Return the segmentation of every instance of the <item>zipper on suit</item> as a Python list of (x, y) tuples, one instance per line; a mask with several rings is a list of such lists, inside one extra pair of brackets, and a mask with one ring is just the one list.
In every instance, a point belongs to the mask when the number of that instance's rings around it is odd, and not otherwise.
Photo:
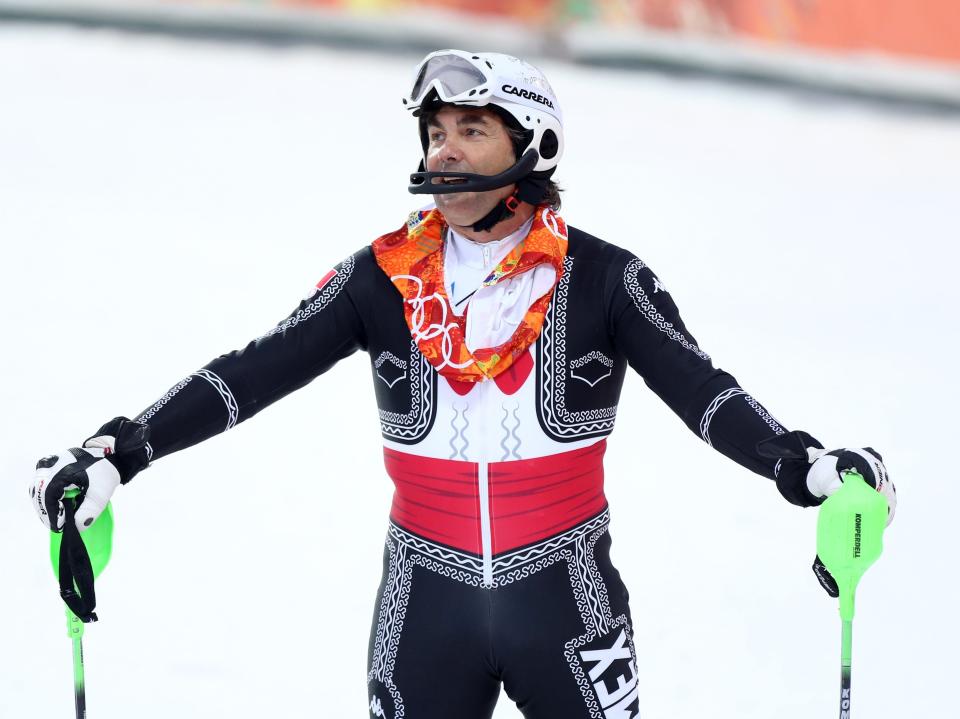
[(480, 414), (478, 426), (480, 436), (477, 479), (478, 483), (478, 494), (480, 509), (480, 518), (483, 582), (484, 586), (489, 588), (493, 585), (492, 566), (492, 532), (490, 510), (489, 483), (489, 468), (486, 453), (487, 396), (489, 392), (489, 382), (481, 381), (478, 388), (480, 392)]
[(492, 538), (490, 513), (489, 508), (489, 474), (487, 460), (481, 460), (478, 464), (478, 475), (480, 510), (481, 538), (483, 560), (483, 582), (486, 587), (492, 587)]

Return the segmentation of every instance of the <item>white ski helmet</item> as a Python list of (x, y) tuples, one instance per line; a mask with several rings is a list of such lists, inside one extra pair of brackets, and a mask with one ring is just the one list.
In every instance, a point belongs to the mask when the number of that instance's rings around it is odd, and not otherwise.
[[(564, 145), (561, 110), (551, 87), (542, 72), (525, 61), (501, 53), (473, 53), (461, 50), (448, 49), (431, 52), (418, 65), (410, 92), (403, 99), (403, 104), (416, 118), (424, 111), (445, 103), (463, 106), (486, 107), (496, 112), (510, 125), (524, 133), (526, 142), (517, 148), (517, 162), (512, 168), (484, 183), (483, 176), (473, 176), (470, 188), (461, 185), (451, 186), (450, 190), (484, 189), (505, 186), (533, 173), (552, 174), (562, 155)], [(439, 173), (424, 173), (420, 172), (412, 174), (410, 191), (416, 194), (435, 192), (440, 188), (430, 183)], [(424, 136), (420, 138), (426, 149)]]

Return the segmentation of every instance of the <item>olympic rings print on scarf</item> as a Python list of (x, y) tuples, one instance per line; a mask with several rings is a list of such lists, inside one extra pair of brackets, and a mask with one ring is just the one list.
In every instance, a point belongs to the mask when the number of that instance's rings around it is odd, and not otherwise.
[(374, 241), (371, 246), (377, 263), (404, 298), (404, 314), (412, 336), (424, 356), (445, 378), (465, 382), (476, 382), (495, 377), (506, 370), (527, 351), (539, 335), (553, 291), (563, 272), (563, 262), (567, 249), (567, 235), (565, 222), (547, 206), (538, 206), (530, 232), (493, 270), (480, 286), (491, 286), (544, 264), (552, 265), (556, 274), (554, 284), (531, 304), (519, 326), (508, 340), (497, 346), (469, 351), (464, 340), (468, 307), (462, 316), (456, 316), (450, 307), (444, 284), (443, 267), (444, 237), (448, 226), (437, 208), (412, 212), (405, 226)]

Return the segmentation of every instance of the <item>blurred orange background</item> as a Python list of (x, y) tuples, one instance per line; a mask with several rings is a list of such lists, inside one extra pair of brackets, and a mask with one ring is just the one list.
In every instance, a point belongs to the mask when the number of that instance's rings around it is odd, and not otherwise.
[(780, 44), (804, 46), (839, 51), (870, 52), (952, 61), (960, 60), (960, 0), (606, 0), (598, 2), (594, 0), (278, 0), (286, 5), (340, 7), (358, 11), (424, 7), (508, 18), (534, 24), (561, 24), (586, 21), (615, 26), (640, 26), (685, 34), (713, 37), (748, 38)]

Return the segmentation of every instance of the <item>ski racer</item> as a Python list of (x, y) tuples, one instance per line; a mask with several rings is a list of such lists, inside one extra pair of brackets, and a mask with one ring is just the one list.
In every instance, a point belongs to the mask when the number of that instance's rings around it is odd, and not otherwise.
[[(603, 489), (603, 454), (615, 422), (621, 386), (629, 366), (706, 444), (773, 483), (785, 500), (800, 506), (816, 506), (841, 485), (841, 469), (854, 468), (886, 498), (891, 521), (897, 497), (880, 455), (868, 447), (827, 450), (806, 431), (789, 431), (698, 346), (660, 277), (632, 253), (569, 225), (561, 218), (559, 190), (552, 178), (564, 149), (563, 120), (557, 98), (541, 71), (506, 54), (441, 50), (424, 57), (402, 102), (418, 124), (423, 160), (410, 181), (410, 193), (433, 196), (434, 203), (412, 213), (399, 228), (376, 239), (328, 272), (290, 315), (246, 347), (218, 357), (177, 383), (133, 420), (117, 416), (82, 444), (40, 460), (30, 492), (43, 524), (58, 532), (71, 520), (81, 531), (96, 519), (116, 489), (158, 459), (230, 429), (360, 350), (367, 352), (377, 399), (386, 470), (395, 486), (369, 646), (368, 689), (370, 716), (386, 719), (488, 719), (502, 687), (527, 719), (576, 719), (638, 716), (636, 654), (627, 591), (610, 560), (609, 512)], [(74, 517), (64, 509), (64, 492), (75, 487), (84, 493)], [(836, 585), (818, 560), (816, 577), (835, 597)]]

